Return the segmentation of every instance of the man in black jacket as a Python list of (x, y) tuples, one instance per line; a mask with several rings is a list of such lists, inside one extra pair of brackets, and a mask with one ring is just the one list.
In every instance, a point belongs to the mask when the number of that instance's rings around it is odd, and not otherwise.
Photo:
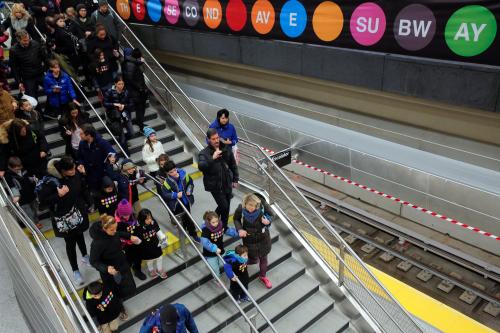
[(147, 96), (147, 90), (142, 68), (141, 67), (143, 63), (141, 50), (136, 48), (132, 50), (128, 49), (124, 49), (125, 58), (122, 67), (123, 77), (135, 110), (136, 116), (135, 120), (142, 133), (144, 126), (144, 118)]
[(25, 30), (21, 30), (16, 33), (16, 36), (18, 43), (10, 50), (10, 64), (14, 76), (19, 85), (21, 92), (24, 88), (26, 94), (35, 98), (38, 98), (38, 92), (39, 86), (43, 86), (44, 70), (43, 64), (46, 58), (46, 56), (42, 46), (36, 40), (30, 40), (30, 36)]
[(230, 203), (232, 196), (232, 189), (237, 187), (239, 178), (238, 169), (234, 156), (230, 147), (223, 144), (220, 139), (216, 129), (210, 128), (207, 132), (208, 146), (199, 152), (198, 166), (203, 175), (203, 179), (205, 190), (211, 193), (218, 206), (215, 211), (220, 217), (226, 231), (227, 229), (228, 220), (230, 208)]

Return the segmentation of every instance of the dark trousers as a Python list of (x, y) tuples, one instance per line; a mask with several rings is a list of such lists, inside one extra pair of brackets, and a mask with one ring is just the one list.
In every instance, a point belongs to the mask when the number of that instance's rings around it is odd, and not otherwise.
[[(173, 212), (176, 216), (179, 221), (180, 222), (181, 222), (183, 227), (191, 237), (197, 237), (197, 230), (194, 224), (192, 223), (194, 223), (185, 212), (183, 208), (182, 208), (180, 204), (178, 204), (174, 212)], [(190, 213), (190, 206), (186, 204), (186, 208)]]
[(39, 94), (39, 87), (43, 87), (43, 77), (35, 77), (37, 78), (24, 79), (23, 82), (25, 89), (25, 94), (30, 96), (33, 97), (38, 100)]
[(139, 250), (139, 246), (135, 245), (130, 245), (126, 246), (124, 250), (125, 250), (126, 257), (129, 264), (134, 271), (141, 271), (141, 263), (142, 259), (138, 250)]
[(71, 266), (73, 271), (79, 270), (78, 266), (76, 248), (77, 244), (83, 257), (84, 256), (87, 255), (86, 245), (83, 233), (76, 233), (78, 234), (71, 235), (64, 238), (66, 245), (66, 252)]
[(230, 203), (232, 195), (232, 193), (216, 192), (211, 192), (212, 195), (217, 205), (215, 212), (219, 215), (222, 222), (225, 230), (227, 230), (228, 221), (230, 209)]
[[(246, 296), (246, 294), (244, 290), (242, 289), (238, 283), (234, 281), (230, 281), (230, 291), (232, 296), (237, 300)], [(240, 279), (240, 283), (241, 281), (243, 285), (248, 291), (248, 279)]]
[(138, 91), (137, 96), (134, 96), (132, 100), (134, 105), (135, 115), (135, 121), (137, 125), (138, 125), (140, 129), (143, 129), (144, 125), (145, 112), (146, 104), (146, 95), (144, 94), (140, 94)]
[(257, 263), (258, 261), (259, 265), (259, 276), (261, 277), (265, 277), (268, 269), (268, 259), (267, 254), (266, 256), (253, 258), (249, 258), (248, 263), (248, 265), (252, 265)]
[(119, 298), (122, 300), (132, 297), (136, 292), (136, 285), (130, 270), (123, 271), (125, 272), (120, 272), (121, 280), (119, 284), (117, 284), (113, 276), (107, 273), (99, 272), (104, 285), (112, 286), (113, 290), (116, 290)]

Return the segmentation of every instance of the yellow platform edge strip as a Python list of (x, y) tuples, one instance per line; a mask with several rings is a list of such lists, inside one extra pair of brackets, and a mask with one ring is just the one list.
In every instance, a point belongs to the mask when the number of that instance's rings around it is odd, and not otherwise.
[[(376, 277), (394, 297), (408, 312), (445, 333), (494, 333), (495, 331), (454, 309), (431, 297), (383, 272), (367, 264), (366, 264)], [(303, 231), (302, 232), (312, 245), (332, 267), (337, 272), (339, 263), (334, 253), (325, 245), (323, 241), (312, 235)], [(372, 292), (379, 293), (378, 288), (370, 287), (369, 283), (367, 286)], [(355, 259), (347, 255), (344, 260), (348, 263)], [(346, 279), (354, 280), (354, 278), (347, 270)]]

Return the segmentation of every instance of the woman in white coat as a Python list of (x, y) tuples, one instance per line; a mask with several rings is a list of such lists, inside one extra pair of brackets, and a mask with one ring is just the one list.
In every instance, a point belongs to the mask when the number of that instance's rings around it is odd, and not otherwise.
[(160, 155), (165, 153), (161, 142), (157, 139), (155, 130), (149, 126), (144, 129), (144, 134), (146, 138), (144, 146), (142, 150), (142, 157), (147, 166), (149, 172), (152, 176), (156, 176), (158, 172), (159, 168), (157, 161), (157, 159)]

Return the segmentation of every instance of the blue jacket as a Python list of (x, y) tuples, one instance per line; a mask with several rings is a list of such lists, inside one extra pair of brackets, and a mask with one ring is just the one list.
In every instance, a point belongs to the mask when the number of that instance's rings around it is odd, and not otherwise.
[[(61, 70), (59, 77), (56, 79), (53, 75), (51, 71), (48, 71), (44, 78), (44, 83), (43, 83), (45, 94), (46, 92), (48, 103), (53, 107), (58, 107), (68, 103), (77, 98), (74, 90), (70, 76)], [(59, 93), (54, 93), (53, 88), (57, 85), (61, 87), (61, 88)]]
[(97, 133), (95, 140), (90, 145), (84, 140), (80, 141), (78, 152), (79, 163), (85, 166), (87, 183), (91, 189), (100, 189), (101, 180), (105, 174), (105, 161), (110, 153), (116, 154), (116, 152), (110, 144)]
[(230, 123), (228, 122), (226, 125), (222, 126), (217, 119), (210, 124), (209, 128), (214, 128), (216, 129), (218, 133), (220, 138), (225, 139), (223, 140), (230, 139), (231, 141), (231, 147), (237, 144), (238, 140), (238, 139), (235, 127)]
[[(182, 169), (177, 169), (179, 176), (177, 180), (169, 176), (164, 180), (163, 185), (160, 189), (160, 194), (167, 204), (172, 212), (175, 212), (178, 204), (177, 195), (179, 192), (183, 192), (182, 201), (187, 208), (194, 203), (194, 199), (193, 195), (194, 185), (192, 178)], [(186, 192), (190, 192), (189, 196), (186, 195)]]
[(228, 278), (228, 279), (232, 279), (235, 275), (233, 267), (237, 267), (243, 265), (245, 266), (245, 269), (247, 273), (246, 266), (247, 260), (246, 260), (238, 255), (238, 254), (231, 250), (226, 253), (223, 257), (224, 261), (225, 261), (224, 266), (224, 270)]
[[(203, 249), (211, 253), (215, 253), (217, 251), (218, 247), (217, 245), (212, 242), (209, 238), (202, 236), (205, 234), (202, 232), (201, 243), (203, 247)], [(225, 232), (228, 236), (233, 237), (239, 239), (239, 234), (235, 228), (233, 227), (228, 227), (226, 231)], [(202, 231), (203, 230), (206, 228), (206, 224), (203, 222), (201, 226)]]
[(199, 333), (195, 322), (192, 315), (188, 309), (182, 304), (176, 303), (172, 304), (171, 305), (177, 310), (178, 316), (177, 326), (176, 329), (176, 333), (185, 333), (188, 331), (191, 333)]

